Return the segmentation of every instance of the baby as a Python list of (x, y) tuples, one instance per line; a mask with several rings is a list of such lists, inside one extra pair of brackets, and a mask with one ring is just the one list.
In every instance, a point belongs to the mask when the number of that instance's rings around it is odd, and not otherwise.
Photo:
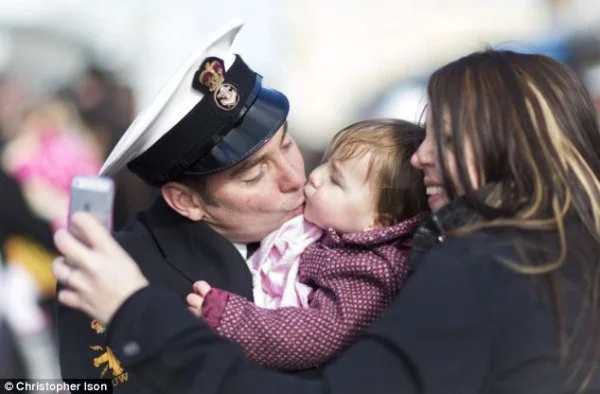
[(289, 221), (261, 242), (261, 247), (248, 262), (254, 277), (254, 303), (240, 296), (215, 288), (202, 281), (194, 283), (194, 293), (187, 296), (188, 308), (222, 335), (238, 342), (244, 347), (248, 358), (269, 368), (281, 370), (296, 370), (316, 367), (331, 360), (358, 337), (359, 333), (373, 323), (390, 304), (402, 285), (409, 271), (409, 255), (412, 236), (426, 214), (427, 204), (422, 172), (410, 166), (410, 159), (425, 135), (422, 127), (400, 120), (383, 119), (358, 122), (344, 129), (335, 136), (325, 154), (324, 162), (310, 174), (305, 190), (305, 214)]

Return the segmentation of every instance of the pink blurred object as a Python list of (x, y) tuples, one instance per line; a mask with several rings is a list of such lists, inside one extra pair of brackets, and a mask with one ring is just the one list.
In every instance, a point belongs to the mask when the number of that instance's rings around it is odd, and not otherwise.
[(34, 176), (45, 180), (51, 185), (66, 194), (70, 194), (70, 184), (73, 177), (77, 175), (92, 175), (97, 173), (100, 167), (100, 163), (90, 151), (89, 147), (80, 136), (72, 132), (53, 129), (46, 129), (41, 132), (37, 149), (33, 149), (29, 158), (20, 163), (13, 175), (19, 182), (26, 182)]
[[(96, 154), (84, 138), (76, 132), (57, 128), (47, 128), (40, 131), (39, 138), (35, 139), (36, 143), (29, 147), (26, 152), (22, 151), (19, 153), (26, 156), (19, 158), (18, 163), (12, 170), (12, 175), (22, 186), (30, 182), (42, 183), (48, 186), (49, 195), (68, 202), (72, 177), (79, 175), (93, 175), (98, 173), (101, 163), (98, 159)], [(67, 218), (65, 212), (61, 212), (51, 219), (53, 228), (57, 229), (65, 227)], [(45, 203), (50, 207), (61, 204), (51, 198)]]

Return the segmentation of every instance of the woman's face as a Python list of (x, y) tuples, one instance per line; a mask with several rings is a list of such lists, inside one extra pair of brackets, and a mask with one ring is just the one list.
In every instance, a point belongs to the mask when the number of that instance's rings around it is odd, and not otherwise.
[[(438, 147), (430, 113), (427, 116), (426, 134), (425, 139), (411, 158), (411, 164), (424, 172), (424, 182), (427, 193), (429, 206), (433, 213), (438, 210), (448, 203), (448, 195), (443, 186), (441, 166), (439, 162)], [(457, 168), (456, 159), (465, 160), (469, 175), (469, 179), (474, 189), (481, 186), (475, 164), (473, 148), (470, 140), (468, 136), (464, 136), (464, 148), (462, 153), (457, 156), (452, 147), (452, 136), (449, 127), (444, 127), (444, 133), (442, 137), (444, 140), (444, 152), (441, 154), (444, 159), (453, 184), (459, 196), (464, 193), (464, 188), (458, 180), (459, 178)]]

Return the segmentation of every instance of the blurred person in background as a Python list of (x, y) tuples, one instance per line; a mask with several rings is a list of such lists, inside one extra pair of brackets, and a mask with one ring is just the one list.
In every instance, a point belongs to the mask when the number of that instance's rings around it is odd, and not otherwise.
[[(50, 264), (55, 254), (51, 232), (63, 224), (66, 213), (67, 199), (65, 161), (81, 159), (75, 153), (86, 154), (85, 150), (70, 143), (69, 138), (64, 138), (66, 106), (55, 102), (40, 102), (41, 97), (35, 97), (22, 82), (7, 76), (0, 90), (0, 122), (3, 139), (0, 154), (0, 194), (3, 202), (0, 211), (0, 239), (2, 271), (0, 275), (2, 298), (0, 311), (15, 341), (15, 346), (24, 365), (24, 370), (10, 377), (47, 378), (60, 377), (53, 331), (53, 313), (52, 303), (55, 293), (55, 281), (51, 273)], [(86, 158), (80, 166), (75, 165), (71, 174), (85, 168)], [(95, 167), (88, 167), (86, 171), (96, 171), (99, 164), (97, 160)]]
[[(77, 79), (65, 93), (74, 102), (82, 121), (91, 132), (92, 136), (96, 139), (102, 158), (105, 159), (134, 118), (135, 104), (131, 88), (119, 80), (112, 73), (90, 65), (81, 77)], [(114, 177), (116, 188), (116, 192), (113, 219), (114, 230), (120, 230), (135, 213), (149, 204), (154, 194), (152, 189), (125, 167)]]
[(19, 183), (30, 206), (42, 218), (51, 223), (55, 229), (64, 227), (66, 223), (69, 201), (71, 179), (76, 175), (96, 174), (102, 162), (102, 157), (94, 138), (82, 124), (72, 104), (58, 97), (49, 98), (41, 98), (28, 109), (24, 115), (18, 135), (5, 144), (2, 154), (2, 164), (5, 172)]
[(63, 230), (55, 238), (58, 247), (70, 264), (59, 258), (54, 265), (55, 276), (67, 286), (58, 296), (61, 303), (85, 311), (108, 326), (109, 345), (125, 367), (142, 377), (148, 388), (162, 392), (195, 393), (431, 393), (575, 393), (600, 391), (600, 292), (600, 130), (595, 109), (587, 92), (573, 71), (546, 56), (489, 50), (471, 54), (439, 68), (428, 81), (427, 136), (411, 160), (414, 166), (423, 170), (432, 215), (414, 237), (412, 260), (414, 271), (388, 311), (314, 381), (263, 370), (245, 360), (241, 349), (217, 335), (188, 312), (176, 295), (149, 283), (135, 263), (91, 215), (77, 214), (74, 220), (87, 241), (85, 245)]
[[(0, 154), (0, 193), (3, 203), (0, 209), (0, 245), (2, 253), (2, 315), (8, 340), (14, 340), (14, 352), (6, 358), (6, 371), (12, 371), (10, 377), (47, 378), (58, 378), (60, 374), (54, 330), (54, 302), (56, 282), (51, 273), (51, 262), (56, 253), (52, 240), (52, 231), (65, 226), (68, 209), (71, 179), (76, 175), (97, 173), (109, 147), (100, 143), (99, 133), (87, 126), (73, 100), (69, 96), (53, 94), (28, 85), (28, 78), (16, 74), (6, 74), (0, 84), (0, 129), (2, 138)], [(9, 364), (22, 364), (21, 370), (12, 368)], [(7, 346), (2, 349), (8, 353), (12, 347)], [(92, 97), (92, 91), (84, 94)]]

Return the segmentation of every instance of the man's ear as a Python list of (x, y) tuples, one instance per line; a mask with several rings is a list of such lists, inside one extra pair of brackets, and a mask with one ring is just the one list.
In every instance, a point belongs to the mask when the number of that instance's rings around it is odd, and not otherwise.
[(193, 221), (199, 221), (204, 219), (206, 213), (200, 197), (196, 192), (187, 186), (177, 182), (169, 182), (161, 187), (161, 194), (166, 203), (175, 211), (179, 214)]

